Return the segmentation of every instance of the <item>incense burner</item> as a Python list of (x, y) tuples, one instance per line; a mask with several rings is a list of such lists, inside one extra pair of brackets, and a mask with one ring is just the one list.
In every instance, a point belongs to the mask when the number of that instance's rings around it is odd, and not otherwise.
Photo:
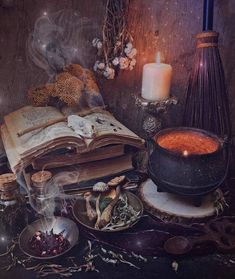
[[(21, 250), (27, 255), (33, 258), (40, 259), (44, 259), (46, 260), (55, 258), (62, 255), (66, 253), (78, 243), (79, 235), (79, 231), (76, 224), (68, 218), (62, 217), (58, 217), (42, 218), (37, 220), (32, 223), (26, 227), (21, 233), (19, 237), (19, 245)], [(47, 256), (39, 256), (36, 250), (32, 248), (30, 242), (34, 236), (36, 232), (40, 232), (44, 233), (49, 232), (53, 229), (55, 234), (63, 234), (64, 238), (68, 240), (70, 244), (65, 250), (59, 254)]]
[(185, 196), (203, 196), (213, 191), (221, 185), (225, 178), (227, 173), (227, 159), (224, 141), (217, 136), (209, 132), (194, 128), (180, 127), (178, 128), (171, 128), (160, 131), (150, 142), (149, 145), (150, 154), (148, 168), (149, 174), (152, 179), (161, 190)]

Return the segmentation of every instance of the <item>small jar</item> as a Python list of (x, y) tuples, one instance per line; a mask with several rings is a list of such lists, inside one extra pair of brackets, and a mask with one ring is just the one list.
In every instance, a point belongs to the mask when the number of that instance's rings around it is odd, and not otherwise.
[(39, 171), (32, 175), (31, 179), (32, 201), (32, 206), (37, 213), (44, 216), (48, 216), (49, 217), (54, 215), (55, 207), (56, 207), (55, 202), (55, 196), (56, 196), (53, 188), (52, 179), (52, 173), (48, 171)]
[(27, 225), (27, 214), (26, 203), (25, 198), (21, 195), (20, 191), (19, 186), (16, 179), (16, 175), (12, 173), (7, 173), (0, 175), (0, 242), (1, 250), (5, 250), (1, 248), (3, 248), (4, 244), (7, 244), (14, 237), (21, 232), (23, 228)]

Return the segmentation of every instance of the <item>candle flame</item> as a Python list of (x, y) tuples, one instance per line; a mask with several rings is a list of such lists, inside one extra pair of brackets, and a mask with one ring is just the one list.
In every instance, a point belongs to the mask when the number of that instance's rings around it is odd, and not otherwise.
[(186, 150), (183, 151), (183, 156), (187, 157), (189, 154), (190, 153)]
[(156, 63), (159, 64), (161, 63), (161, 55), (160, 51), (158, 51), (156, 57)]

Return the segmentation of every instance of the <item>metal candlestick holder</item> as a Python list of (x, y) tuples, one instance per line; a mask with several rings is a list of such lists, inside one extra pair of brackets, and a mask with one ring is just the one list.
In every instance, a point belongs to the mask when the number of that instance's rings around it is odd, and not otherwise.
[(136, 106), (142, 110), (144, 115), (143, 118), (142, 127), (144, 131), (146, 138), (152, 137), (154, 135), (161, 129), (162, 125), (162, 114), (165, 114), (172, 105), (176, 105), (178, 103), (178, 99), (174, 96), (170, 96), (168, 99), (159, 101), (150, 101), (143, 98), (139, 96), (134, 96)]

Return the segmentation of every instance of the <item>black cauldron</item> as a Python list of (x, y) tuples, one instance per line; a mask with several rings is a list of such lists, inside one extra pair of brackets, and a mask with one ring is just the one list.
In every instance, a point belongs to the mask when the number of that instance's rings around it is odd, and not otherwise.
[[(220, 186), (225, 179), (227, 174), (228, 164), (228, 157), (225, 145), (225, 141), (214, 134), (200, 129), (184, 127), (178, 127), (176, 128), (170, 128), (162, 130), (154, 136), (155, 137), (148, 142), (149, 154), (148, 172), (150, 177), (158, 187), (158, 190), (172, 193), (184, 196), (201, 197), (213, 191)], [(161, 146), (158, 142), (159, 137), (174, 132), (191, 133), (212, 139), (216, 144), (216, 150), (210, 153), (200, 154), (186, 154), (172, 151)]]

